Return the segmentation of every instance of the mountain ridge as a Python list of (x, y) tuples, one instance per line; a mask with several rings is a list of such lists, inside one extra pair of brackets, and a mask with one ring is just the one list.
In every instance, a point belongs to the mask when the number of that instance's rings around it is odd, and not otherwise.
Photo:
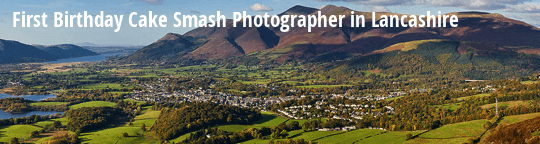
[(75, 45), (69, 44), (64, 44), (47, 46), (39, 45), (30, 45), (22, 43), (17, 41), (0, 39), (0, 64), (18, 63), (31, 62), (41, 62), (52, 61), (65, 58), (72, 58), (77, 57), (99, 55), (96, 53), (91, 51)]
[[(391, 46), (399, 43), (422, 40), (441, 39), (460, 41), (469, 41), (509, 48), (514, 47), (513, 51), (537, 55), (540, 44), (534, 41), (540, 38), (540, 29), (521, 21), (511, 19), (495, 13), (474, 12), (456, 12), (448, 14), (456, 14), (460, 19), (458, 28), (434, 28), (430, 27), (422, 28), (415, 27), (375, 28), (371, 26), (371, 12), (354, 11), (366, 17), (366, 27), (357, 28), (349, 26), (350, 16), (347, 16), (343, 27), (318, 27), (312, 28), (312, 32), (307, 32), (307, 28), (291, 27), (289, 32), (281, 32), (278, 27), (230, 27), (232, 20), (227, 21), (228, 27), (209, 27), (197, 28), (187, 32), (181, 36), (193, 38), (189, 40), (205, 41), (196, 46), (186, 50), (184, 54), (173, 56), (166, 59), (193, 59), (197, 60), (214, 59), (225, 59), (235, 57), (250, 57), (259, 59), (263, 62), (281, 63), (292, 60), (322, 59), (317, 57), (331, 56), (341, 59), (353, 56), (362, 56)], [(323, 15), (336, 14), (350, 14), (351, 9), (329, 5), (319, 9), (297, 5), (279, 14), (299, 15), (316, 14), (319, 10)], [(149, 55), (157, 55), (149, 59), (141, 59), (140, 61), (166, 61), (158, 56), (160, 52), (144, 51)], [(131, 56), (128, 56), (131, 61), (139, 61)], [(393, 14), (395, 13), (377, 13), (377, 17), (383, 14)]]
[(96, 53), (76, 45), (70, 44), (60, 44), (58, 45), (51, 45), (47, 46), (39, 45), (35, 45), (33, 46), (52, 55), (54, 55), (61, 59), (68, 58), (80, 57), (85, 56), (89, 56), (100, 55)]

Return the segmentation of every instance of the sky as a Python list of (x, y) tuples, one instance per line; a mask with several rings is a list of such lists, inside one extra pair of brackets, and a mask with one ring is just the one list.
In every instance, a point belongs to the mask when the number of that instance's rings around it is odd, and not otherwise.
[[(174, 22), (174, 12), (180, 12), (184, 15), (216, 15), (218, 10), (228, 18), (233, 18), (232, 13), (245, 11), (250, 15), (254, 15), (267, 13), (271, 15), (278, 14), (296, 5), (301, 5), (316, 8), (321, 8), (327, 5), (343, 6), (357, 11), (382, 11), (406, 14), (426, 15), (426, 11), (448, 13), (462, 11), (477, 11), (493, 13), (499, 13), (507, 17), (523, 21), (535, 26), (540, 26), (540, 0), (267, 0), (261, 1), (245, 0), (131, 0), (13, 0), (0, 0), (0, 39), (13, 40), (28, 44), (39, 44), (44, 45), (90, 43), (101, 45), (148, 45), (162, 37), (169, 32), (183, 34), (195, 28), (173, 27)], [(117, 26), (110, 28), (77, 28), (53, 27), (54, 12), (66, 12), (73, 14), (82, 13), (86, 11), (90, 14), (95, 15), (103, 11), (105, 15), (125, 15), (119, 32), (114, 32)], [(149, 10), (158, 15), (166, 15), (168, 19), (168, 27), (138, 28), (129, 27), (128, 18), (131, 12), (136, 12), (140, 15), (148, 15)], [(13, 27), (13, 12), (23, 12), (28, 15), (40, 15), (44, 13), (48, 15), (47, 22), (49, 26), (45, 28), (21, 27), (20, 22), (17, 27)], [(137, 17), (133, 21), (138, 22)]]

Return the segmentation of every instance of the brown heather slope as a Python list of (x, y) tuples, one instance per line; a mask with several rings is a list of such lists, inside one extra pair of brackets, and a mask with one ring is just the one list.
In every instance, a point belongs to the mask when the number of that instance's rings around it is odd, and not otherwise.
[[(176, 55), (160, 56), (160, 52), (155, 53), (148, 50), (155, 49), (172, 49), (168, 45), (173, 45), (174, 41), (169, 44), (155, 44), (162, 42), (157, 42), (144, 49), (145, 53), (137, 53), (129, 57), (130, 60), (161, 60), (168, 58), (219, 59), (248, 55), (254, 57), (261, 58), (265, 61), (271, 61), (279, 63), (294, 59), (307, 59), (322, 60), (341, 59), (352, 56), (361, 56), (400, 43), (419, 40), (444, 39), (448, 40), (472, 42), (477, 47), (504, 48), (515, 51), (533, 54), (537, 54), (540, 47), (540, 29), (520, 21), (507, 18), (499, 14), (494, 14), (478, 12), (469, 12), (449, 13), (459, 16), (459, 27), (435, 28), (428, 27), (424, 28), (410, 28), (406, 27), (388, 28), (375, 28), (371, 26), (372, 13), (356, 11), (354, 13), (366, 16), (366, 27), (354, 28), (350, 26), (350, 9), (328, 5), (320, 10), (322, 15), (343, 15), (348, 16), (343, 20), (344, 28), (321, 27), (313, 28), (311, 33), (305, 28), (294, 27), (288, 32), (281, 32), (278, 27), (262, 28), (246, 27), (232, 27), (232, 21), (228, 20), (227, 27), (213, 28), (198, 28), (188, 32), (182, 37), (189, 41), (177, 41), (189, 46)], [(301, 6), (295, 6), (280, 14), (296, 15), (317, 14), (317, 9)], [(403, 15), (391, 13), (377, 13), (376, 17), (380, 19), (380, 15)], [(460, 53), (463, 53), (472, 46), (462, 45)], [(395, 50), (399, 50), (398, 46), (393, 48)], [(484, 44), (488, 46), (479, 46)]]

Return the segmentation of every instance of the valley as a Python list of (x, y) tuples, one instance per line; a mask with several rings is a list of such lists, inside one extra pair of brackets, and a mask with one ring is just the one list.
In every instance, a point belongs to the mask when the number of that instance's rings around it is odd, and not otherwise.
[[(534, 26), (493, 13), (469, 12), (457, 12), (460, 27), (450, 28), (435, 27), (427, 28), (404, 27), (394, 28), (373, 27), (357, 28), (350, 26), (339, 28), (329, 27), (313, 28), (309, 34), (307, 28), (293, 27), (289, 33), (281, 32), (279, 27), (242, 28), (236, 27), (200, 27), (182, 34), (170, 33), (142, 48), (135, 46), (58, 45), (50, 46), (28, 45), (14, 41), (0, 40), (0, 56), (10, 56), (0, 61), (0, 91), (5, 98), (0, 99), (0, 107), (5, 113), (14, 114), (32, 111), (60, 113), (51, 115), (34, 115), (0, 120), (0, 142), (45, 143), (254, 143), (306, 144), (311, 143), (493, 143), (533, 143), (540, 139), (537, 122), (540, 117), (540, 57), (536, 52), (540, 47), (537, 42), (540, 30)], [(301, 6), (292, 7), (280, 14), (307, 15), (321, 11), (321, 15), (350, 14), (352, 9), (329, 5), (319, 9)], [(355, 15), (364, 15), (369, 22), (381, 23), (380, 15), (369, 12), (354, 11)], [(118, 53), (124, 54), (92, 61), (82, 61), (83, 57)], [(75, 58), (76, 61), (54, 61), (61, 58)], [(43, 100), (34, 95), (51, 96)], [(226, 20), (227, 25), (232, 25), (234, 21)], [(343, 21), (350, 21), (350, 17), (345, 17)]]

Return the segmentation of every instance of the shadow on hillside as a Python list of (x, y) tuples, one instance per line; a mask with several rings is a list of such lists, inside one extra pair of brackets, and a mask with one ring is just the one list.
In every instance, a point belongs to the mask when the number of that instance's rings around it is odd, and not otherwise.
[(251, 124), (253, 125), (257, 124), (261, 124), (269, 121), (278, 117), (277, 115), (269, 114), (262, 114), (262, 119), (259, 120)]

